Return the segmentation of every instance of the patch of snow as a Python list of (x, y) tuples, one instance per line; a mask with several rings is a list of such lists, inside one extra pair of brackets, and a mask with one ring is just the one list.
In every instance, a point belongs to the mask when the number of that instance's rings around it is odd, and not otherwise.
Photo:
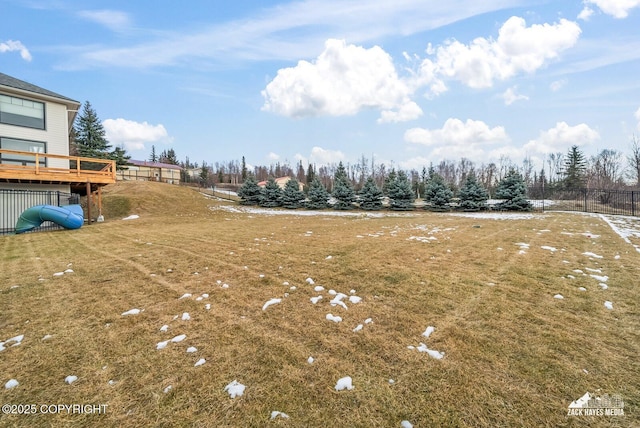
[(131, 310), (122, 313), (121, 315), (123, 316), (134, 315), (138, 315), (141, 311), (140, 309), (136, 308), (132, 309), (129, 309)]
[(66, 273), (73, 273), (75, 272), (71, 269), (67, 269), (63, 272)]
[(604, 276), (592, 274), (590, 274), (590, 276), (598, 281), (603, 282), (607, 282), (609, 278), (607, 277), (609, 276)]
[(316, 296), (318, 297), (314, 297), (310, 298), (310, 300), (313, 304), (317, 304), (319, 300), (320, 301), (323, 297), (321, 296)]
[(57, 272), (52, 275), (55, 277), (63, 276), (64, 274), (64, 272)]
[(179, 296), (178, 300), (186, 298), (188, 298), (192, 297), (192, 294), (190, 293), (187, 293), (183, 294), (180, 298)]
[(318, 292), (323, 291), (326, 289), (322, 286), (319, 285), (314, 287), (314, 291)]
[(307, 360), (308, 365), (309, 364), (312, 364), (315, 360), (311, 355)]
[(136, 214), (123, 218), (121, 219), (124, 220), (132, 220), (139, 219), (139, 215), (134, 215)]
[(581, 254), (586, 256), (594, 258), (601, 259), (603, 258), (603, 256), (596, 254), (592, 252), (585, 252)]
[(172, 341), (170, 342), (177, 343), (183, 341), (185, 338), (186, 340), (186, 334), (183, 334), (176, 336), (170, 340)]
[(436, 359), (440, 359), (444, 358), (444, 352), (440, 352), (435, 350), (428, 349), (426, 345), (424, 343), (420, 343), (420, 346), (416, 347), (419, 352), (425, 352), (431, 357)]
[(581, 269), (574, 269), (573, 272), (581, 274), (585, 274), (584, 273)]
[(373, 322), (372, 318), (368, 318), (363, 322), (366, 324), (372, 323)]
[(350, 303), (355, 304), (360, 303), (362, 300), (362, 298), (358, 296), (352, 295), (348, 299)]
[(606, 301), (605, 300), (604, 305), (608, 310), (613, 310), (613, 306), (612, 302), (608, 301)]
[(406, 420), (402, 420), (404, 421), (401, 421), (401, 428), (413, 428), (413, 424)]
[(166, 341), (158, 342), (156, 346), (156, 349), (159, 350), (163, 349), (168, 345), (169, 341), (169, 340)]
[(189, 353), (193, 353), (197, 352), (197, 348), (192, 346), (192, 347), (187, 348), (186, 352)]
[(558, 250), (554, 247), (548, 246), (541, 246), (542, 249), (548, 250), (552, 252), (554, 252)]
[(211, 308), (211, 304), (206, 304), (205, 307), (206, 310), (210, 310)]
[(19, 384), (19, 382), (15, 379), (11, 379), (5, 383), (5, 389), (11, 389), (18, 386)]
[(579, 287), (579, 290), (582, 291), (586, 291), (588, 290), (584, 287)]
[(308, 284), (313, 285), (315, 284), (314, 280), (312, 278), (308, 277), (309, 278), (305, 278), (307, 279), (305, 280)]
[(608, 289), (608, 285), (605, 283), (599, 283), (598, 285), (604, 290)]
[(53, 336), (49, 334), (46, 334), (41, 340), (45, 341), (46, 340), (51, 339)]
[(334, 296), (338, 294), (337, 293), (335, 290), (331, 289), (328, 291), (328, 295), (329, 294)]
[(167, 394), (168, 393), (172, 390), (172, 386), (170, 385), (169, 385), (163, 389), (163, 393)]
[(571, 279), (575, 279), (575, 276), (569, 274), (568, 273), (567, 278)]
[(553, 296), (555, 299), (564, 299), (564, 296), (560, 294), (557, 294)]
[(423, 336), (428, 338), (435, 330), (435, 327), (431, 326), (428, 326), (424, 332), (422, 334)]
[(326, 319), (332, 321), (336, 323), (338, 323), (342, 321), (342, 318), (338, 316), (335, 316), (330, 313), (326, 315)]
[(345, 376), (347, 377), (340, 378), (337, 382), (335, 386), (335, 391), (340, 391), (345, 389), (350, 390), (354, 389), (354, 387), (352, 383), (352, 378), (348, 376)]
[(169, 326), (167, 325), (163, 325), (160, 329), (161, 332), (165, 332), (168, 331)]
[(183, 321), (187, 321), (191, 319), (190, 314), (186, 312), (184, 313), (183, 313), (181, 318)]
[(78, 377), (74, 375), (70, 375), (65, 378), (65, 382), (68, 384), (71, 384), (75, 382), (78, 378)]
[(228, 392), (230, 396), (232, 399), (243, 395), (246, 386), (240, 383), (236, 380), (234, 380), (226, 386), (225, 385), (224, 391)]
[(353, 332), (357, 332), (361, 330), (362, 330), (363, 326), (363, 324), (358, 324), (353, 330)]
[(326, 257), (325, 260), (331, 260), (333, 257), (330, 255)]
[(272, 410), (270, 419), (273, 420), (279, 416), (282, 418), (287, 419), (290, 417), (285, 413), (278, 411), (273, 411)]
[(199, 359), (194, 365), (194, 367), (197, 367), (202, 365), (206, 363), (206, 360), (203, 358)]
[(601, 269), (585, 268), (585, 270), (590, 271), (588, 272), (598, 273), (602, 273), (602, 270)]
[(536, 214), (515, 213), (501, 212), (495, 212), (487, 213), (477, 212), (475, 213), (452, 213), (447, 215), (462, 217), (478, 219), (497, 220), (520, 220), (541, 219), (546, 217), (544, 215)]
[(265, 311), (268, 307), (272, 305), (281, 303), (282, 299), (278, 298), (272, 298), (263, 305), (262, 310)]

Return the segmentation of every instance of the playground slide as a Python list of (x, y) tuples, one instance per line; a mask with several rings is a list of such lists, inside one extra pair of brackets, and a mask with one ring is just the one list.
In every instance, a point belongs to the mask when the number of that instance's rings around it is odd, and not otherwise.
[(51, 221), (67, 229), (78, 229), (84, 224), (84, 214), (81, 205), (72, 205), (61, 207), (50, 205), (38, 205), (27, 209), (20, 216), (16, 224), (16, 233), (23, 233), (38, 227), (45, 221)]

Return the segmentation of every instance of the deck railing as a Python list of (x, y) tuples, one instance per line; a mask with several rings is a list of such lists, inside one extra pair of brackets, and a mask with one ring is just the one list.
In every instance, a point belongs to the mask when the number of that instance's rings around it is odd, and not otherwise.
[[(42, 181), (68, 183), (74, 182), (79, 183), (89, 182), (99, 184), (116, 183), (116, 166), (113, 160), (43, 153), (29, 152), (4, 149), (0, 149), (0, 180), (23, 181), (37, 182)], [(60, 166), (48, 166), (51, 164), (68, 165), (68, 167)]]

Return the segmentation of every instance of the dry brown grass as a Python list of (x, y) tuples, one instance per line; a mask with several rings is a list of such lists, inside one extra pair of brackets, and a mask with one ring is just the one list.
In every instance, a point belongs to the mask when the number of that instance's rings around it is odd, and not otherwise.
[[(404, 418), (417, 426), (637, 426), (640, 422), (640, 317), (638, 279), (640, 255), (598, 218), (560, 213), (544, 214), (528, 220), (484, 220), (420, 212), (400, 217), (311, 217), (250, 215), (207, 209), (215, 203), (188, 189), (153, 183), (120, 183), (105, 191), (105, 222), (73, 230), (0, 237), (0, 341), (24, 333), (23, 344), (0, 351), (0, 383), (16, 377), (19, 387), (0, 391), (0, 404), (108, 403), (106, 415), (0, 415), (0, 426), (398, 426)], [(620, 394), (626, 403), (624, 418), (573, 418), (566, 416), (568, 404), (586, 392)], [(354, 288), (364, 301), (347, 309), (329, 306), (330, 296), (305, 283), (307, 276), (326, 288), (346, 293)], [(609, 277), (609, 290), (600, 290), (595, 279), (573, 273), (572, 269), (599, 268)], [(447, 354), (440, 361), (406, 347), (421, 342)], [(222, 389), (235, 379), (246, 385), (245, 395), (232, 400)], [(342, 376), (352, 376), (355, 390), (335, 392), (334, 384)], [(188, 339), (156, 351), (156, 343), (184, 333)], [(436, 227), (440, 229), (429, 243), (408, 239), (412, 236), (425, 236)], [(265, 301), (286, 294), (282, 303), (261, 311)], [(292, 418), (268, 421), (272, 409), (285, 412)], [(139, 220), (122, 221), (108, 213), (141, 215)], [(374, 321), (355, 334), (351, 329), (370, 316)], [(324, 319), (327, 312), (342, 316), (343, 322), (337, 324)], [(133, 308), (145, 309), (140, 315), (123, 317), (121, 313)], [(437, 328), (429, 339), (420, 336), (429, 324)], [(71, 263), (75, 273), (52, 277)], [(531, 244), (525, 255), (519, 253), (518, 241)], [(71, 373), (80, 378), (70, 386), (63, 381)], [(310, 296), (325, 295), (318, 305), (310, 304)], [(172, 318), (185, 312), (191, 315), (189, 322)], [(593, 240), (579, 234), (588, 231), (602, 236)], [(602, 255), (602, 259), (588, 259), (586, 250)], [(613, 312), (604, 308), (605, 299), (614, 302)], [(542, 244), (559, 248), (555, 253), (540, 248)], [(196, 354), (186, 354), (188, 345), (198, 347)], [(208, 361), (201, 367), (193, 367), (200, 357)], [(169, 325), (168, 333), (158, 331), (164, 323)], [(185, 293), (193, 293), (193, 298), (178, 299)], [(204, 292), (209, 299), (194, 300)], [(217, 280), (230, 285), (223, 290)]]

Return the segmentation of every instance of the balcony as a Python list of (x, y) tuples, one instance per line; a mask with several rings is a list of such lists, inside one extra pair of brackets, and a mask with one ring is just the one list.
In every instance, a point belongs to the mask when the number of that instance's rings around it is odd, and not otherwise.
[[(111, 160), (52, 154), (27, 152), (4, 149), (0, 149), (0, 182), (25, 183), (68, 184), (75, 186), (90, 184), (99, 186), (116, 183), (116, 168), (115, 161)], [(63, 165), (68, 163), (69, 167), (48, 167), (49, 164)]]

